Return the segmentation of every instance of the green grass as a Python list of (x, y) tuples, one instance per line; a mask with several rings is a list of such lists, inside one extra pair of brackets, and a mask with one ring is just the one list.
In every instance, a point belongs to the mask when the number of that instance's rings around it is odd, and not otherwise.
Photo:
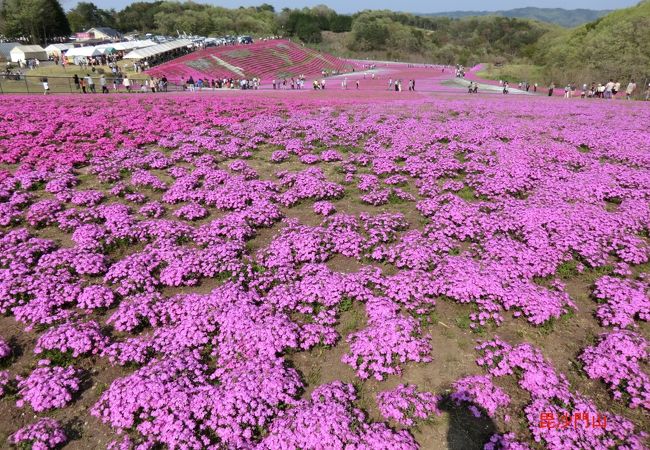
[[(84, 68), (74, 65), (65, 66), (45, 64), (34, 70), (29, 70), (25, 73), (27, 80), (12, 80), (0, 79), (0, 93), (43, 93), (43, 89), (41, 78), (47, 77), (50, 90), (51, 93), (63, 93), (78, 92), (72, 80), (73, 74), (83, 78), (89, 73), (95, 81), (97, 91), (101, 92), (98, 79), (103, 72), (107, 79), (107, 84), (112, 91), (112, 75), (108, 66), (100, 67), (96, 67), (95, 73), (89, 68)], [(124, 63), (119, 64), (123, 73), (127, 74), (129, 78), (135, 81), (142, 81), (150, 77), (141, 73), (135, 73), (132, 69), (132, 65)]]
[(458, 327), (463, 330), (469, 330), (471, 322), (470, 318), (469, 313), (466, 314), (460, 317), (456, 318), (455, 322)]
[(431, 309), (423, 314), (419, 314), (414, 312), (412, 313), (413, 317), (419, 321), (422, 326), (428, 326), (437, 324), (440, 321), (435, 310), (432, 306)]
[(467, 186), (465, 186), (460, 190), (456, 192), (456, 196), (457, 195), (461, 198), (467, 201), (475, 201), (477, 198), (473, 189)]
[(344, 312), (348, 311), (352, 308), (353, 304), (353, 300), (351, 298), (345, 297), (339, 304), (339, 310), (340, 312)]
[(46, 359), (50, 360), (53, 365), (65, 367), (72, 365), (75, 359), (72, 356), (72, 351), (62, 352), (58, 350), (44, 350), (40, 355), (41, 359)]
[(566, 261), (559, 265), (556, 271), (557, 276), (563, 279), (567, 279), (575, 277), (578, 273), (577, 266), (577, 262), (573, 259), (569, 261)]
[(507, 81), (511, 84), (520, 82), (521, 81), (528, 81), (531, 85), (537, 82), (540, 86), (544, 84), (545, 78), (543, 72), (543, 67), (529, 64), (508, 64), (498, 67), (488, 63), (483, 70), (477, 73), (477, 76), (485, 79), (496, 80), (502, 80)]

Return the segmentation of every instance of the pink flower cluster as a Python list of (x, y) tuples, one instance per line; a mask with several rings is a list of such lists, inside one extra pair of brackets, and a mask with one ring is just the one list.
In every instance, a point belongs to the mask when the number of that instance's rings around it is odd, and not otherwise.
[(401, 425), (409, 427), (415, 425), (417, 420), (425, 420), (434, 415), (442, 415), (438, 407), (439, 397), (429, 392), (419, 392), (416, 385), (406, 385), (402, 384), (389, 391), (384, 391), (377, 394), (377, 403), (379, 410), (384, 418), (394, 420)]
[(24, 448), (30, 448), (33, 450), (47, 450), (54, 449), (66, 443), (68, 439), (63, 428), (59, 422), (50, 418), (41, 418), (35, 422), (20, 429), (9, 437), (9, 443)]
[(469, 409), (475, 417), (481, 417), (481, 408), (486, 411), (488, 416), (495, 417), (497, 410), (510, 404), (510, 396), (499, 387), (495, 386), (490, 376), (479, 375), (462, 378), (453, 383), (454, 391), (451, 396), (451, 399), (458, 404), (469, 403)]
[(309, 400), (302, 400), (293, 408), (279, 415), (271, 425), (268, 434), (261, 442), (260, 449), (277, 450), (291, 448), (324, 448), (338, 450), (350, 448), (362, 448), (384, 450), (412, 450), (418, 448), (413, 438), (405, 431), (394, 431), (384, 424), (367, 424), (364, 413), (354, 405), (356, 397), (353, 386), (336, 381), (316, 388), (312, 393)]
[(519, 386), (530, 395), (531, 401), (524, 409), (530, 430), (536, 442), (541, 442), (549, 449), (580, 448), (585, 447), (602, 449), (617, 448), (622, 444), (631, 448), (643, 448), (642, 442), (648, 437), (645, 432), (635, 433), (634, 424), (621, 416), (607, 414), (606, 427), (577, 426), (573, 427), (539, 427), (542, 414), (551, 414), (555, 417), (572, 416), (576, 411), (597, 417), (603, 416), (603, 412), (598, 409), (591, 400), (579, 393), (572, 391), (565, 376), (557, 373), (553, 366), (544, 358), (540, 350), (529, 344), (523, 344), (513, 347), (497, 338), (480, 344), (477, 348), (482, 356), (476, 360), (479, 365), (485, 367), (491, 376), (498, 377), (509, 375), (516, 376)]
[(10, 356), (11, 354), (11, 348), (9, 345), (5, 340), (5, 339), (0, 336), (0, 360), (1, 360)]
[(64, 353), (70, 352), (72, 357), (76, 358), (82, 355), (94, 355), (99, 353), (107, 345), (108, 340), (102, 333), (99, 324), (93, 321), (75, 323), (70, 322), (60, 325), (49, 330), (40, 336), (34, 349), (34, 353), (39, 354), (46, 350), (54, 350)]
[(79, 373), (74, 367), (65, 368), (56, 366), (50, 366), (48, 360), (41, 360), (38, 367), (32, 371), (30, 375), (26, 378), (18, 377), (18, 394), (20, 398), (15, 405), (21, 407), (26, 403), (30, 405), (34, 411), (39, 412), (57, 408), (63, 408), (71, 402), (74, 394), (79, 390), (80, 386)]
[(350, 346), (350, 351), (342, 357), (341, 361), (354, 368), (358, 376), (363, 379), (371, 377), (381, 381), (388, 375), (401, 375), (401, 365), (410, 362), (431, 362), (431, 347), (429, 343), (429, 336), (423, 333), (418, 322), (414, 318), (400, 315), (395, 304), (386, 299), (378, 298), (366, 302), (366, 308), (369, 319), (367, 328), (361, 331), (350, 334), (346, 339)]
[(626, 327), (635, 326), (635, 320), (650, 321), (650, 290), (646, 282), (619, 278), (609, 276), (605, 276), (596, 281), (593, 295), (602, 304), (597, 310), (596, 315), (604, 326), (615, 326), (624, 328)]
[(636, 408), (640, 406), (646, 409), (650, 409), (650, 376), (641, 368), (649, 360), (648, 349), (650, 344), (642, 335), (627, 331), (615, 331), (600, 336), (597, 344), (586, 348), (578, 358), (584, 363), (584, 369), (590, 378), (595, 379), (599, 378), (609, 385), (615, 399), (629, 401), (629, 408)]

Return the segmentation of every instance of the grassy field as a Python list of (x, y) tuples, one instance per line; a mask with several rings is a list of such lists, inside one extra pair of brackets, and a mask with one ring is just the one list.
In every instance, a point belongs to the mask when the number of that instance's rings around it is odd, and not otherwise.
[(517, 83), (521, 81), (527, 81), (532, 84), (536, 82), (542, 85), (546, 83), (546, 78), (543, 73), (543, 68), (539, 66), (527, 64), (508, 64), (498, 67), (497, 67), (492, 64), (486, 64), (483, 70), (477, 73), (478, 76), (486, 79), (507, 81), (510, 83)]
[[(93, 77), (97, 89), (102, 90), (99, 86), (99, 79), (102, 73), (106, 75), (108, 87), (112, 88), (112, 75), (109, 68), (105, 66), (96, 67), (94, 72), (89, 68), (84, 68), (74, 65), (63, 66), (45, 63), (33, 70), (26, 70), (24, 74), (25, 78), (18, 80), (12, 80), (0, 78), (0, 93), (43, 93), (42, 77), (47, 77), (50, 90), (51, 93), (63, 93), (76, 92), (77, 90), (72, 78), (75, 74), (80, 77), (84, 77), (89, 74)], [(134, 73), (133, 66), (125, 61), (120, 61), (118, 65), (122, 71), (131, 79), (135, 81), (138, 85), (149, 77), (141, 73)]]

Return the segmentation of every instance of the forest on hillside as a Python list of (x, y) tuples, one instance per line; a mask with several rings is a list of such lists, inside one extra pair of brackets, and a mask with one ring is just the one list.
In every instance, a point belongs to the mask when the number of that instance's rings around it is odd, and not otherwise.
[(508, 10), (488, 11), (453, 11), (424, 14), (421, 15), (425, 16), (459, 18), (485, 16), (500, 16), (516, 18), (532, 19), (566, 27), (575, 27), (596, 20), (612, 11), (609, 10), (574, 9), (552, 8), (523, 7)]

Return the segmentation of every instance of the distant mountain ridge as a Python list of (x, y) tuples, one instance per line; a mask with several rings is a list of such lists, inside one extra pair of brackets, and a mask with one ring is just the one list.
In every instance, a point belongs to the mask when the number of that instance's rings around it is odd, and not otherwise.
[(548, 8), (526, 7), (508, 10), (492, 11), (457, 11), (433, 13), (417, 14), (422, 16), (437, 17), (462, 18), (480, 16), (499, 16), (526, 19), (532, 19), (558, 25), (565, 27), (573, 27), (597, 20), (602, 17), (611, 12), (610, 10), (573, 9), (569, 10), (560, 8)]

